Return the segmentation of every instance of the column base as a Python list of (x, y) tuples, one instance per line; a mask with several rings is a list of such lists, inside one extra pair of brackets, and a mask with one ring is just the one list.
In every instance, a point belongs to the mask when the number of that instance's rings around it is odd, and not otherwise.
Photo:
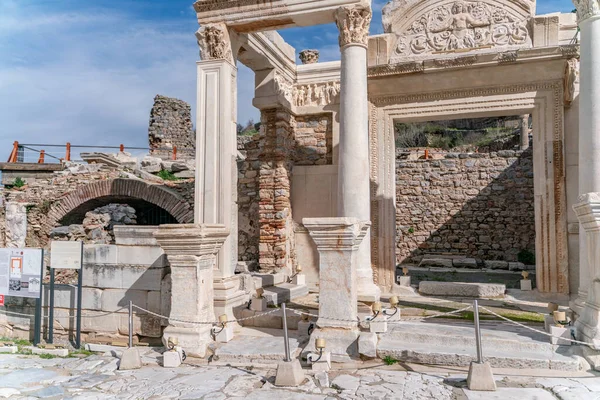
[(315, 346), (316, 339), (321, 338), (326, 340), (326, 344), (325, 351), (331, 353), (331, 362), (348, 362), (359, 357), (358, 346), (358, 340), (361, 332), (357, 329), (316, 328), (313, 332), (310, 337), (308, 345), (305, 348), (303, 352), (303, 357), (307, 357), (308, 353), (318, 353)]
[[(240, 289), (240, 275), (234, 275), (226, 278), (218, 277), (214, 277), (214, 304), (215, 314), (217, 317), (224, 314), (229, 318), (227, 319), (231, 321), (235, 319), (233, 309), (237, 307), (245, 307), (248, 301), (248, 296), (246, 292)], [(233, 326), (240, 326), (235, 322)]]
[[(600, 307), (596, 301), (587, 301), (579, 318), (576, 320), (575, 325), (578, 340), (591, 343), (595, 350), (600, 350)], [(600, 281), (593, 281), (590, 286), (589, 290), (591, 291), (590, 296), (591, 298), (596, 293), (600, 293)]]
[(569, 302), (569, 306), (572, 311), (576, 314), (577, 314), (577, 318), (582, 315), (583, 310), (585, 306), (586, 300), (588, 295), (587, 292), (584, 292), (580, 291), (575, 299), (574, 299)]
[(358, 301), (370, 303), (376, 302), (380, 300), (381, 294), (381, 289), (371, 281), (372, 282), (360, 282), (360, 279), (357, 284), (358, 286)]
[(178, 345), (185, 351), (187, 355), (194, 357), (202, 358), (206, 357), (208, 345), (213, 342), (211, 335), (211, 326), (209, 325), (182, 327), (170, 325), (163, 331), (162, 341), (166, 348), (169, 337), (174, 337), (178, 339)]

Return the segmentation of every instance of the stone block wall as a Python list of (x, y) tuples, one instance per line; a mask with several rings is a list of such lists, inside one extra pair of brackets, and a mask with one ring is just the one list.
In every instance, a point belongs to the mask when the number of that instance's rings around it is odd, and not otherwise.
[(148, 134), (150, 150), (151, 155), (165, 159), (172, 159), (172, 150), (175, 145), (177, 148), (178, 159), (193, 159), (195, 155), (195, 134), (191, 119), (191, 110), (190, 105), (183, 101), (178, 99), (157, 95), (154, 100), (154, 105), (151, 109)]
[(264, 110), (261, 117), (261, 131), (253, 136), (238, 136), (238, 149), (246, 158), (238, 164), (238, 187), (239, 259), (255, 265), (263, 272), (270, 272), (284, 268), (293, 269), (295, 262), (294, 223), (292, 218), (291, 199), (291, 172), (293, 165), (324, 165), (332, 163), (332, 114), (295, 116), (282, 109)]
[(521, 251), (535, 252), (534, 190), (533, 185), (533, 158), (531, 150), (465, 154), (448, 153), (440, 160), (403, 160), (396, 156), (396, 206), (397, 245), (396, 252), (398, 262), (417, 262), (426, 254), (440, 254), (459, 255), (484, 260), (516, 261)]
[(295, 165), (328, 165), (332, 164), (333, 133), (332, 124), (332, 118), (331, 114), (316, 115), (298, 116), (295, 118), (296, 122), (295, 138), (296, 144), (296, 148), (294, 160)]

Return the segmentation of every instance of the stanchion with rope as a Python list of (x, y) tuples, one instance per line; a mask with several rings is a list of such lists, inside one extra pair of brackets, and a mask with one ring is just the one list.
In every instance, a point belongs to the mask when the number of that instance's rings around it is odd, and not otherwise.
[(276, 375), (275, 386), (289, 386), (296, 387), (303, 383), (305, 376), (304, 372), (298, 359), (292, 360), (290, 354), (288, 330), (286, 308), (286, 303), (281, 303), (284, 340), (285, 357), (284, 361), (279, 363), (278, 366)]
[(471, 362), (467, 380), (467, 385), (470, 390), (477, 391), (496, 391), (496, 386), (491, 366), (488, 362), (484, 362), (483, 357), (481, 340), (481, 336), (478, 301), (474, 300), (473, 305), (475, 332), (476, 341), (477, 361), (475, 362)]

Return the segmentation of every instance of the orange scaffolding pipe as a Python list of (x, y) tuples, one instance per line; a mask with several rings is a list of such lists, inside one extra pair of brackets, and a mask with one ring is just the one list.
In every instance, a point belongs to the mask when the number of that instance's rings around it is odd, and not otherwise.
[(7, 162), (10, 163), (16, 163), (18, 154), (19, 142), (17, 141), (16, 140), (13, 144), (13, 149), (9, 157)]

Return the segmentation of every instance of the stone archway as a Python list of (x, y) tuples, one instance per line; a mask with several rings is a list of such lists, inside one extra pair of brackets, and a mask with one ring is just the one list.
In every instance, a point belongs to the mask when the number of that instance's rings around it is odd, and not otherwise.
[(85, 203), (98, 198), (114, 196), (115, 197), (126, 197), (140, 199), (157, 206), (163, 209), (173, 216), (179, 223), (189, 223), (193, 222), (193, 208), (181, 197), (177, 194), (162, 186), (150, 184), (145, 182), (131, 179), (110, 179), (112, 180), (98, 181), (82, 186), (58, 199), (56, 203), (52, 205), (48, 213), (48, 225), (53, 226), (70, 212)]

